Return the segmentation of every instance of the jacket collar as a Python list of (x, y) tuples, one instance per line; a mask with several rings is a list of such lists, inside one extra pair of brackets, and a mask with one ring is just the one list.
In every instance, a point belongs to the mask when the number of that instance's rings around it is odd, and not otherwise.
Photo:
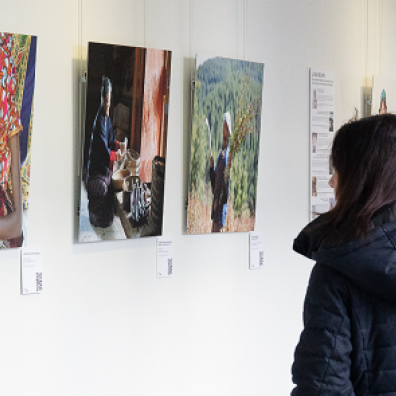
[[(396, 302), (396, 201), (379, 209), (374, 215), (371, 222), (371, 229), (368, 235), (364, 238), (357, 239), (338, 247), (335, 242), (338, 238), (336, 234), (330, 235), (323, 240), (318, 249), (314, 249), (320, 237), (318, 229), (310, 227), (313, 223), (304, 228), (295, 240), (293, 247), (295, 251), (309, 258), (316, 260), (318, 264), (329, 266), (344, 275), (359, 287), (378, 298)], [(313, 221), (318, 225), (326, 219), (326, 213)]]

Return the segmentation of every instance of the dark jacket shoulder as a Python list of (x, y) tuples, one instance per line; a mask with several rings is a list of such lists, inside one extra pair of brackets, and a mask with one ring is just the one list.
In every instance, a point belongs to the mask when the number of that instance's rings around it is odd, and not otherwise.
[(317, 262), (312, 271), (304, 304), (304, 328), (295, 352), (295, 360), (292, 367), (293, 379), (296, 386), (292, 393), (293, 396), (328, 395), (366, 395), (383, 394), (396, 396), (396, 222), (393, 215), (394, 207), (386, 206), (373, 217), (372, 226), (368, 236), (340, 246), (330, 243), (331, 239), (326, 239), (315, 248), (319, 235), (315, 234), (316, 227), (307, 227), (299, 235), (294, 244), (294, 249)]

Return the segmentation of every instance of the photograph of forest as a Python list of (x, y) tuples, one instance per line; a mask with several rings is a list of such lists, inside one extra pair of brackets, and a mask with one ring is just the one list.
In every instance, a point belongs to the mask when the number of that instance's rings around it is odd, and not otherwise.
[(258, 169), (264, 64), (226, 58), (197, 55), (196, 63), (194, 105), (192, 126), (190, 176), (188, 200), (187, 229), (188, 234), (200, 234), (214, 232), (254, 231)]

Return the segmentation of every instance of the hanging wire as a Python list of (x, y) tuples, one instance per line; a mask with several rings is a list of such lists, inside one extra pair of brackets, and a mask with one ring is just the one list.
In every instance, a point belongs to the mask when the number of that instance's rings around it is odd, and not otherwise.
[[(190, 113), (189, 126), (192, 136), (193, 120), (193, 108), (195, 89), (195, 82), (194, 78), (195, 70), (195, 65), (192, 46), (193, 48), (193, 0), (190, 0), (190, 35), (189, 39), (190, 43), (189, 42), (190, 48), (190, 85), (191, 83), (190, 90)], [(188, 187), (187, 191), (187, 195), (185, 199), (185, 210), (188, 211), (189, 191), (189, 187)], [(189, 177), (188, 184), (190, 187), (191, 177), (191, 159), (188, 166), (189, 170)], [(188, 213), (187, 216), (188, 219)], [(191, 146), (190, 149), (191, 150)]]
[(77, 102), (78, 106), (78, 122), (77, 133), (78, 140), (81, 145), (80, 154), (80, 158), (77, 158), (77, 176), (80, 177), (82, 173), (82, 166), (84, 147), (83, 135), (82, 130), (82, 95), (83, 73), (82, 45), (82, 26), (83, 0), (79, 0), (78, 5), (78, 44), (79, 68), (78, 73), (79, 75), (78, 88), (77, 92), (78, 96)]
[(368, 61), (369, 55), (368, 57), (369, 47), (369, 0), (366, 0), (366, 50), (365, 69), (365, 74), (366, 80), (368, 77)]
[(370, 84), (369, 79), (368, 73), (369, 51), (369, 0), (366, 0), (366, 40), (364, 66), (365, 70), (364, 71), (364, 95), (363, 116), (367, 116), (371, 113), (372, 95), (372, 81)]
[(191, 124), (192, 126), (193, 105), (193, 99), (195, 88), (195, 67), (194, 56), (192, 46), (193, 48), (193, 0), (190, 0), (190, 53), (191, 65), (190, 70), (191, 92), (191, 110), (190, 114), (191, 120)]
[(144, 47), (146, 47), (146, 0), (144, 0), (144, 6), (143, 4), (144, 12), (143, 10), (144, 18), (144, 30), (143, 28), (144, 32)]
[(244, 18), (243, 35), (244, 39), (243, 46), (243, 59), (246, 60), (246, 52), (247, 34), (247, 0), (243, 0), (244, 6), (243, 16)]
[[(193, 36), (193, 0), (190, 0), (190, 57), (192, 60), (193, 56), (192, 48)], [(194, 78), (193, 75), (193, 68), (191, 68), (191, 82), (193, 83)]]
[(382, 75), (382, 56), (383, 28), (383, 0), (380, 0), (378, 4), (379, 6), (379, 42), (378, 49), (379, 55), (378, 53), (379, 65), (379, 74)]

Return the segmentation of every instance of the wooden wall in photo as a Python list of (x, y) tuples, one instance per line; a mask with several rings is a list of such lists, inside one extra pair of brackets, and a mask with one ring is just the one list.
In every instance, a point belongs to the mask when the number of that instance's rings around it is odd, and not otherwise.
[(140, 175), (142, 182), (151, 182), (152, 176), (152, 161), (155, 156), (160, 155), (161, 139), (162, 125), (164, 121), (164, 97), (165, 57), (166, 51), (153, 49), (146, 49), (144, 88), (143, 114), (141, 140), (141, 164)]

